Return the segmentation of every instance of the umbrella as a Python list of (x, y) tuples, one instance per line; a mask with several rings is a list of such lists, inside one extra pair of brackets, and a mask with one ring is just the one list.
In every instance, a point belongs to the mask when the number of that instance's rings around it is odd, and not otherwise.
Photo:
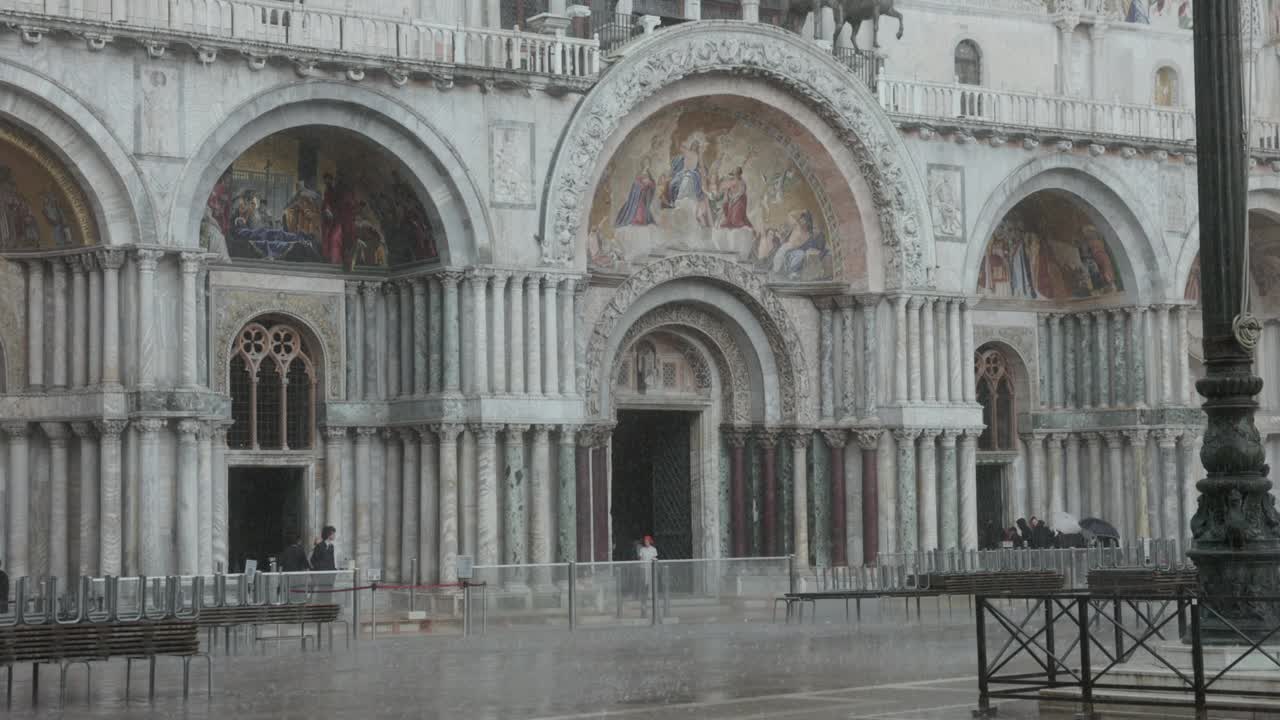
[(1079, 534), (1083, 531), (1080, 522), (1072, 515), (1062, 511), (1056, 511), (1050, 514), (1049, 523), (1049, 527), (1056, 532), (1068, 535), (1075, 534)]
[(1111, 538), (1118, 541), (1120, 536), (1115, 527), (1105, 521), (1098, 518), (1085, 518), (1079, 521), (1079, 525), (1084, 532), (1098, 538)]

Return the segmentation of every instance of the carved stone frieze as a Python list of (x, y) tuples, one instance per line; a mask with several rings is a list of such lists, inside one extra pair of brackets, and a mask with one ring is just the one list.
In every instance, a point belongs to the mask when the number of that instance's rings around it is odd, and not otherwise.
[(679, 278), (699, 277), (717, 281), (724, 285), (751, 309), (765, 331), (780, 374), (781, 409), (784, 419), (797, 422), (811, 422), (812, 411), (808, 402), (810, 386), (799, 333), (781, 300), (769, 289), (762, 279), (748, 268), (716, 256), (693, 254), (685, 254), (665, 258), (645, 266), (618, 287), (596, 321), (586, 352), (586, 395), (592, 415), (600, 412), (600, 386), (604, 353), (620, 319), (635, 301), (657, 286)]
[(780, 86), (813, 109), (833, 128), (853, 154), (872, 194), (879, 217), (884, 248), (886, 282), (891, 286), (921, 286), (927, 283), (923, 255), (930, 231), (923, 217), (927, 203), (922, 179), (915, 174), (901, 138), (866, 87), (854, 81), (836, 60), (787, 31), (762, 24), (700, 22), (671, 28), (639, 46), (605, 74), (586, 98), (566, 134), (565, 151), (557, 160), (548, 196), (553, 199), (544, 212), (541, 247), (544, 264), (569, 265), (574, 261), (582, 223), (588, 212), (594, 174), (608, 139), (617, 131), (619, 123), (643, 101), (670, 85), (692, 76), (719, 73), (757, 78)]

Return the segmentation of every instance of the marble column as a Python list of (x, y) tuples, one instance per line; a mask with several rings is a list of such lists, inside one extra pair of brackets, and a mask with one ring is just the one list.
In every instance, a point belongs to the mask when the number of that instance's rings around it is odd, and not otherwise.
[(543, 393), (542, 380), (541, 357), (543, 350), (541, 324), (542, 309), (540, 299), (541, 275), (534, 274), (527, 277), (525, 287), (525, 305), (526, 315), (524, 331), (527, 335), (525, 358), (525, 385), (528, 394), (539, 395)]
[(1094, 380), (1095, 398), (1095, 407), (1102, 408), (1110, 407), (1111, 388), (1110, 367), (1115, 358), (1110, 348), (1108, 326), (1108, 311), (1092, 311), (1095, 334), (1094, 353), (1096, 376)]
[(465, 427), (460, 424), (446, 423), (432, 426), (438, 437), (439, 472), (438, 477), (439, 490), (438, 501), (438, 571), (440, 583), (452, 583), (457, 581), (458, 530), (458, 437)]
[(1176, 402), (1184, 406), (1192, 404), (1193, 395), (1189, 361), (1188, 307), (1184, 305), (1179, 305), (1174, 307), (1175, 360), (1177, 369)]
[(947, 429), (942, 431), (940, 443), (942, 455), (940, 465), (940, 476), (938, 484), (938, 500), (935, 512), (937, 517), (938, 537), (937, 547), (943, 550), (962, 547), (959, 536), (959, 473), (957, 451), (957, 439), (961, 433), (961, 430)]
[(961, 394), (959, 371), (959, 319), (954, 300), (940, 299), (934, 304), (937, 317), (937, 333), (940, 338), (938, 356), (938, 400), (944, 403), (952, 403), (958, 400), (957, 396)]
[[(347, 434), (347, 428), (339, 426), (326, 426), (321, 430), (325, 441), (325, 505), (322, 525), (333, 525), (338, 528), (344, 500), (342, 490), (342, 476), (343, 450)], [(339, 528), (343, 532), (350, 532), (351, 528)]]
[(140, 453), (137, 516), (139, 540), (139, 573), (148, 576), (164, 575), (168, 570), (164, 561), (167, 542), (161, 538), (160, 526), (161, 516), (156, 504), (161, 492), (159, 472), (159, 432), (166, 427), (165, 419), (149, 417), (136, 420), (135, 424), (140, 432)]
[(1170, 405), (1173, 400), (1173, 392), (1171, 375), (1170, 350), (1169, 305), (1154, 305), (1153, 309), (1155, 314), (1157, 367), (1159, 379), (1157, 386), (1159, 403), (1163, 405)]
[(199, 361), (197, 356), (199, 345), (197, 338), (199, 334), (196, 278), (203, 264), (203, 256), (198, 253), (181, 253), (179, 265), (181, 273), (181, 332), (180, 377), (182, 387), (193, 388), (198, 385), (198, 373)]
[(472, 372), (473, 384), (472, 393), (485, 394), (490, 393), (490, 355), (488, 343), (488, 273), (476, 270), (468, 274), (472, 293), (472, 319), (474, 367)]
[[(527, 504), (528, 492), (525, 485), (526, 470), (524, 433), (529, 431), (530, 425), (506, 425), (505, 442), (503, 505), (503, 517), (505, 534), (502, 564), (522, 565), (529, 562), (528, 543), (529, 537), (528, 524), (530, 512)], [(536, 351), (539, 345), (533, 344), (530, 349)], [(537, 308), (536, 301), (531, 307)]]
[(393, 580), (406, 580), (401, 571), (409, 568), (400, 565), (402, 540), (401, 518), (403, 501), (402, 484), (403, 455), (398, 429), (387, 428), (382, 434), (384, 444), (385, 460), (383, 476), (382, 529), (382, 557), (380, 558), (385, 578)]
[(791, 444), (793, 461), (792, 545), (796, 566), (807, 567), (810, 562), (810, 549), (808, 527), (808, 476), (807, 451), (811, 435), (809, 430), (795, 430), (788, 435), (788, 440)]
[[(555, 535), (553, 525), (554, 509), (549, 434), (553, 427), (548, 425), (534, 425), (531, 430), (532, 440), (532, 449), (530, 461), (530, 501), (533, 507), (529, 535), (531, 562), (539, 564), (546, 564), (553, 561)], [(550, 297), (555, 298), (554, 287), (552, 287)]]
[(1127, 349), (1128, 332), (1126, 327), (1127, 313), (1124, 309), (1115, 309), (1110, 311), (1111, 336), (1112, 395), (1112, 407), (1122, 407), (1128, 404), (1132, 379), (1132, 369), (1129, 363), (1130, 355)]
[(936, 371), (936, 359), (940, 349), (935, 340), (935, 298), (922, 298), (922, 334), (923, 338), (922, 369), (922, 395), (925, 402), (932, 403), (937, 401), (938, 395), (936, 385), (937, 376)]
[(898, 553), (897, 502), (897, 483), (896, 466), (897, 444), (892, 436), (889, 441), (880, 443), (876, 451), (877, 475), (877, 522), (878, 526), (877, 542), (879, 553)]
[(188, 575), (196, 573), (199, 560), (199, 529), (198, 510), (199, 506), (198, 473), (198, 434), (200, 430), (200, 422), (190, 419), (183, 419), (177, 424), (178, 438), (178, 454), (176, 498), (176, 524), (174, 531), (177, 543), (176, 567), (178, 574)]
[(908, 356), (907, 296), (898, 295), (892, 298), (895, 319), (894, 334), (895, 338), (894, 369), (894, 390), (893, 401), (898, 404), (905, 404), (909, 401), (908, 379), (910, 362)]
[(360, 400), (363, 394), (362, 351), (362, 337), (360, 331), (362, 316), (360, 309), (360, 283), (356, 281), (346, 281), (345, 286), (344, 304), (346, 369), (347, 400)]
[(1092, 341), (1094, 337), (1092, 313), (1088, 312), (1082, 312), (1075, 315), (1079, 325), (1079, 346), (1080, 370), (1078, 383), (1080, 407), (1088, 409), (1096, 407), (1096, 396), (1095, 365), (1097, 358), (1096, 350), (1092, 348)]
[(907, 313), (907, 353), (905, 359), (908, 370), (909, 400), (913, 403), (919, 403), (922, 398), (922, 391), (921, 384), (922, 378), (920, 313), (924, 300), (919, 297), (912, 297), (908, 300)]
[(542, 329), (543, 333), (543, 388), (545, 395), (559, 395), (559, 354), (561, 349), (558, 337), (557, 287), (558, 281), (557, 275), (545, 275), (543, 281), (542, 297), (543, 305)]
[(1052, 408), (1052, 360), (1051, 337), (1051, 325), (1048, 314), (1040, 314), (1036, 316), (1037, 328), (1036, 334), (1039, 365), (1038, 381), (1037, 385), (1038, 399), (1043, 408)]
[(820, 413), (823, 421), (830, 421), (834, 419), (835, 382), (834, 365), (834, 320), (831, 298), (819, 298), (816, 303), (819, 310), (819, 329)]
[(28, 423), (23, 422), (7, 422), (0, 427), (8, 438), (8, 482), (6, 506), (7, 534), (5, 546), (5, 569), (11, 578), (26, 576), (31, 572), (28, 563), (30, 495)]
[[(444, 311), (444, 278), (445, 272), (425, 279), (427, 293), (428, 356), (428, 378), (429, 392), (433, 394), (443, 392), (445, 385), (445, 329), (446, 323)], [(456, 290), (457, 277), (455, 275), (453, 281)], [(456, 313), (456, 299), (454, 309)], [(456, 335), (454, 347), (456, 349)]]
[[(878, 411), (879, 395), (879, 353), (880, 347), (877, 329), (877, 316), (880, 300), (879, 296), (870, 296), (859, 299), (862, 321), (862, 369), (863, 405), (861, 417), (866, 418), (874, 417)], [(903, 363), (895, 363), (896, 367)]]
[(138, 366), (138, 387), (149, 388), (155, 384), (157, 354), (156, 349), (157, 342), (154, 318), (156, 299), (154, 289), (155, 272), (159, 261), (163, 255), (162, 251), (151, 249), (137, 249), (135, 253), (138, 271), (138, 345), (136, 354)]
[(1047, 488), (1048, 502), (1048, 517), (1065, 510), (1065, 490), (1063, 476), (1063, 442), (1067, 436), (1061, 433), (1054, 433), (1049, 435), (1047, 440), (1048, 448), (1047, 458), (1048, 466), (1048, 484)]
[[(38, 392), (44, 387), (44, 305), (45, 301), (44, 284), (44, 272), (45, 264), (43, 260), (31, 260), (26, 263), (27, 273), (27, 318), (26, 322), (27, 338), (27, 370), (28, 374), (27, 385), (29, 390)], [(10, 563), (10, 575), (19, 576), (15, 574)], [(25, 556), (22, 563), (25, 569)]]
[(1075, 58), (1074, 43), (1074, 30), (1078, 23), (1079, 15), (1061, 15), (1055, 22), (1059, 32), (1058, 65), (1059, 94), (1069, 96), (1075, 95), (1077, 88), (1073, 87), (1074, 72), (1072, 66)]
[(358, 427), (355, 431), (355, 515), (356, 525), (352, 533), (355, 540), (355, 556), (358, 567), (364, 571), (373, 567), (373, 527), (371, 461), (371, 439), (378, 429), (371, 427)]
[(438, 481), (440, 465), (437, 458), (437, 437), (432, 426), (423, 425), (415, 428), (419, 438), (418, 510), (417, 514), (420, 525), (417, 550), (420, 564), (420, 575), (423, 581), (428, 583), (440, 581), (440, 542), (441, 534), (439, 497), (441, 489)]
[(69, 458), (68, 445), (69, 429), (64, 423), (41, 423), (42, 429), (49, 443), (50, 461), (50, 502), (49, 506), (48, 543), (49, 574), (65, 580), (73, 576), (69, 555)]
[(1177, 445), (1181, 432), (1173, 429), (1163, 428), (1154, 431), (1160, 456), (1160, 476), (1161, 486), (1159, 494), (1160, 510), (1157, 524), (1157, 515), (1152, 515), (1151, 524), (1154, 537), (1178, 541), (1181, 522), (1179, 508), (1182, 490), (1178, 465)]
[(472, 431), (476, 438), (478, 487), (477, 492), (477, 548), (475, 561), (477, 565), (497, 565), (500, 561), (498, 532), (499, 522), (499, 489), (498, 466), (496, 456), (496, 434), (503, 426), (495, 424), (481, 424), (472, 426)]
[(459, 467), (458, 472), (458, 492), (459, 500), (458, 519), (459, 555), (475, 557), (478, 545), (477, 509), (478, 497), (477, 447), (474, 433), (465, 426), (458, 442)]
[(576, 381), (575, 372), (577, 359), (576, 346), (576, 323), (573, 309), (575, 296), (575, 278), (564, 278), (557, 288), (557, 307), (559, 312), (558, 333), (559, 341), (554, 351), (560, 355), (558, 359), (560, 395), (571, 396), (576, 393)]
[(509, 390), (507, 371), (507, 358), (509, 353), (506, 311), (506, 290), (512, 274), (507, 271), (495, 271), (491, 273), (492, 281), (492, 292), (490, 334), (492, 339), (490, 346), (492, 367), (491, 390), (497, 394), (506, 394)]
[(82, 551), (87, 545), (92, 548), (91, 556), (97, 559), (95, 572), (104, 576), (120, 576), (122, 569), (121, 479), (122, 475), (121, 436), (127, 424), (125, 420), (104, 420), (95, 422), (95, 428), (100, 438), (99, 449), (99, 463), (100, 481), (97, 506), (99, 514), (96, 524), (98, 535), (82, 537)]
[(1052, 354), (1052, 395), (1054, 407), (1062, 408), (1066, 406), (1064, 390), (1064, 367), (1066, 354), (1063, 341), (1062, 322), (1063, 315), (1056, 313), (1050, 316)]
[(1028, 447), (1028, 461), (1030, 465), (1029, 502), (1031, 516), (1046, 517), (1047, 503), (1044, 448), (1045, 433), (1030, 433), (1022, 436)]
[(593, 559), (592, 546), (592, 496), (591, 457), (595, 434), (593, 426), (586, 426), (578, 430), (575, 458), (576, 541), (578, 562), (589, 562)]
[(747, 434), (745, 430), (726, 428), (723, 434), (729, 448), (730, 464), (730, 495), (731, 539), (732, 557), (742, 558), (749, 556), (749, 543), (745, 449)]
[(1175, 494), (1181, 495), (1181, 511), (1174, 520), (1177, 530), (1174, 535), (1180, 539), (1180, 549), (1183, 553), (1190, 548), (1190, 520), (1198, 507), (1199, 492), (1196, 484), (1205, 474), (1199, 460), (1199, 444), (1202, 437), (1197, 430), (1184, 431), (1180, 437), (1179, 444), (1181, 455), (1182, 472), (1180, 489)]
[(856, 430), (853, 434), (860, 450), (861, 472), (862, 561), (864, 565), (872, 565), (876, 563), (879, 551), (879, 516), (880, 512), (878, 462), (878, 452), (882, 431), (878, 429)]
[[(387, 283), (388, 332), (388, 397), (392, 399), (413, 394), (413, 339), (412, 328), (414, 320), (411, 289), (412, 281), (404, 278)], [(397, 547), (394, 552), (400, 552)]]
[(829, 501), (831, 505), (831, 534), (832, 554), (831, 565), (836, 566), (847, 566), (849, 562), (848, 555), (847, 494), (848, 490), (844, 458), (844, 450), (848, 440), (848, 431), (841, 429), (826, 429), (822, 431), (830, 452), (830, 480), (831, 496)]
[[(363, 324), (363, 344), (361, 350), (363, 377), (363, 398), (367, 400), (376, 400), (380, 398), (378, 383), (377, 352), (380, 345), (378, 335), (377, 306), (381, 283), (363, 282), (360, 289), (362, 302)], [(368, 564), (361, 564), (361, 568), (368, 568)]]
[(936, 550), (939, 546), (938, 509), (937, 441), (942, 432), (940, 429), (924, 429), (921, 434), (917, 456), (917, 475), (918, 479), (916, 513), (918, 549), (924, 551)]
[(959, 459), (959, 541), (961, 550), (970, 550), (979, 548), (978, 531), (976, 453), (978, 440), (983, 428), (971, 428), (960, 438)]
[(412, 318), (410, 332), (412, 339), (412, 380), (413, 394), (418, 397), (424, 397), (428, 392), (428, 322), (425, 279), (410, 279), (409, 283), (412, 296)]
[(88, 382), (88, 354), (86, 345), (88, 337), (88, 320), (86, 262), (90, 261), (90, 256), (74, 255), (65, 258), (71, 277), (71, 296), (70, 300), (71, 318), (69, 351), (71, 364), (71, 386), (78, 388), (86, 386)]
[[(577, 560), (576, 496), (577, 492), (576, 452), (578, 425), (562, 425), (559, 429), (558, 437), (557, 478), (557, 536), (555, 561), (559, 563), (569, 563)], [(572, 293), (568, 298), (568, 307), (572, 308)], [(573, 386), (569, 385), (569, 392), (573, 393)], [(574, 358), (570, 358), (571, 367)], [(565, 324), (566, 328), (573, 325)]]
[(78, 442), (79, 508), (78, 534), (79, 542), (79, 557), (71, 561), (71, 568), (80, 576), (99, 576), (98, 542), (100, 514), (99, 507), (99, 478), (100, 454), (93, 426), (85, 421), (69, 425)]
[(67, 274), (68, 268), (64, 261), (60, 258), (51, 263), (52, 277), (52, 308), (53, 312), (51, 332), (52, 336), (52, 385), (56, 388), (66, 388), (68, 384), (68, 335), (71, 329), (67, 320), (68, 297), (67, 288), (68, 281)]
[[(208, 423), (200, 423), (197, 438), (198, 473), (197, 490), (197, 572), (203, 575), (214, 571), (212, 538), (214, 481), (213, 454), (212, 440), (213, 436), (213, 427)], [(306, 499), (307, 515), (303, 522), (310, 523), (310, 509), (314, 498), (309, 494)]]
[[(419, 452), (418, 435), (415, 429), (406, 427), (397, 428), (401, 449), (401, 501), (399, 509), (392, 505), (393, 510), (399, 513), (401, 526), (399, 554), (402, 579), (408, 582), (421, 582), (422, 573), (421, 558), (417, 556), (419, 544)], [(418, 559), (417, 576), (413, 577), (413, 559)]]
[(1065, 485), (1065, 500), (1064, 507), (1066, 511), (1078, 518), (1086, 517), (1080, 473), (1080, 436), (1076, 433), (1068, 433), (1065, 439), (1066, 470)]
[(524, 308), (525, 286), (527, 279), (525, 275), (515, 274), (510, 281), (510, 307), (509, 320), (510, 326), (507, 334), (510, 360), (508, 368), (508, 387), (510, 392), (517, 395), (525, 393), (525, 333), (527, 329)]
[[(1137, 497), (1129, 506), (1133, 508), (1132, 519), (1129, 526), (1132, 532), (1139, 538), (1152, 537), (1152, 517), (1158, 522), (1159, 508), (1152, 502), (1156, 499), (1151, 491), (1146, 455), (1147, 451), (1148, 431), (1144, 429), (1134, 429), (1124, 433), (1130, 444), (1132, 475), (1137, 481)], [(1127, 495), (1121, 499), (1127, 499)]]
[(1129, 344), (1130, 354), (1130, 401), (1136, 407), (1146, 407), (1149, 403), (1146, 374), (1146, 334), (1144, 326), (1145, 320), (1145, 308), (1134, 307), (1128, 309), (1130, 338)]
[(97, 252), (95, 260), (101, 274), (101, 306), (93, 310), (94, 322), (90, 322), (91, 342), (91, 354), (94, 346), (94, 334), (101, 333), (101, 349), (100, 364), (96, 370), (91, 369), (91, 374), (103, 385), (114, 388), (120, 381), (119, 358), (119, 323), (120, 319), (119, 294), (119, 270), (124, 261), (124, 252), (120, 250), (106, 250)]
[(755, 444), (761, 451), (762, 489), (762, 505), (763, 554), (768, 557), (777, 557), (784, 544), (778, 532), (778, 513), (783, 506), (780, 500), (777, 473), (777, 457), (776, 450), (779, 437), (779, 431), (766, 429), (755, 433)]
[(962, 356), (964, 360), (961, 374), (964, 387), (964, 403), (973, 404), (977, 402), (976, 389), (976, 380), (973, 365), (975, 355), (973, 322), (972, 318), (973, 308), (977, 300), (970, 298), (966, 298), (961, 301), (961, 324)]
[(914, 553), (918, 549), (916, 506), (917, 491), (916, 440), (921, 436), (921, 430), (910, 428), (900, 428), (892, 431), (897, 444), (897, 553)]
[(742, 20), (745, 22), (759, 22), (759, 14), (760, 0), (742, 0)]
[(1089, 432), (1082, 435), (1085, 443), (1088, 462), (1087, 467), (1087, 479), (1081, 482), (1082, 492), (1087, 488), (1087, 503), (1082, 501), (1079, 509), (1080, 517), (1101, 517), (1105, 506), (1103, 499), (1103, 478), (1104, 470), (1102, 452), (1102, 436), (1095, 432)]
[(1061, 334), (1063, 338), (1063, 362), (1064, 406), (1070, 408), (1080, 408), (1078, 389), (1076, 382), (1077, 376), (1076, 371), (1079, 349), (1076, 340), (1076, 323), (1072, 315), (1061, 316), (1062, 322)]
[[(443, 326), (443, 345), (442, 349), (443, 377), (443, 391), (447, 394), (456, 394), (460, 392), (460, 312), (458, 290), (458, 285), (462, 278), (462, 274), (457, 272), (447, 272), (439, 274), (442, 291), (442, 301), (441, 322)], [(456, 573), (456, 568), (442, 568), (440, 573), (451, 572)], [(441, 558), (445, 554), (442, 547)], [(454, 479), (456, 483), (456, 468)]]
[(1105, 40), (1108, 28), (1108, 23), (1100, 17), (1095, 19), (1094, 23), (1088, 26), (1092, 56), (1090, 61), (1092, 85), (1092, 97), (1096, 100), (1104, 101), (1109, 97), (1106, 84), (1108, 68)]
[(1115, 519), (1114, 524), (1124, 537), (1129, 533), (1132, 527), (1132, 520), (1124, 515), (1126, 493), (1123, 456), (1124, 442), (1124, 433), (1117, 431), (1108, 431), (1100, 433), (1107, 447), (1106, 502), (1099, 505), (1111, 509), (1111, 517)]
[[(229, 505), (228, 486), (228, 474), (226, 458), (227, 442), (227, 434), (231, 422), (215, 422), (212, 428), (211, 443), (213, 480), (212, 487), (211, 524), (211, 557), (215, 569), (225, 570), (228, 566), (228, 509)], [(104, 505), (106, 501), (104, 493)]]
[(855, 326), (855, 300), (850, 297), (842, 297), (837, 300), (840, 312), (841, 340), (840, 360), (842, 393), (840, 403), (840, 417), (847, 422), (858, 419), (857, 381), (858, 375), (858, 365), (863, 357), (856, 347), (857, 333)]

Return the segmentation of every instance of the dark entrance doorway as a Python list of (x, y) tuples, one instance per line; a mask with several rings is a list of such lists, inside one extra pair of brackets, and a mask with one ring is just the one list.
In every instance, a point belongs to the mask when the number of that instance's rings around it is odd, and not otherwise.
[[(285, 536), (288, 532), (304, 533), (304, 513), (303, 468), (249, 467), (231, 467), (228, 476), (229, 511), (228, 516), (229, 556), (230, 572), (243, 572), (245, 559), (257, 560), (259, 570), (269, 570), (269, 558), (278, 557), (287, 544)], [(309, 539), (304, 537), (303, 542), (306, 548)]]
[(660, 411), (620, 411), (613, 437), (612, 464), (612, 494), (613, 560), (636, 560), (635, 543), (647, 534), (653, 535), (661, 559), (690, 559), (693, 553), (690, 471), (690, 437), (695, 414), (685, 412)]
[(977, 507), (978, 537), (980, 549), (992, 549), (1000, 546), (1005, 514), (1004, 482), (1003, 481), (1005, 465), (999, 464), (978, 464), (977, 469)]

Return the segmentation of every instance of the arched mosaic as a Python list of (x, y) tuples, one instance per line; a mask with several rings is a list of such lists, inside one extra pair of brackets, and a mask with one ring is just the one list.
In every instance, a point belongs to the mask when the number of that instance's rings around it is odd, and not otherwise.
[(84, 191), (58, 160), (36, 140), (24, 132), (8, 124), (0, 123), (0, 252), (62, 249), (98, 244), (99, 238)]

